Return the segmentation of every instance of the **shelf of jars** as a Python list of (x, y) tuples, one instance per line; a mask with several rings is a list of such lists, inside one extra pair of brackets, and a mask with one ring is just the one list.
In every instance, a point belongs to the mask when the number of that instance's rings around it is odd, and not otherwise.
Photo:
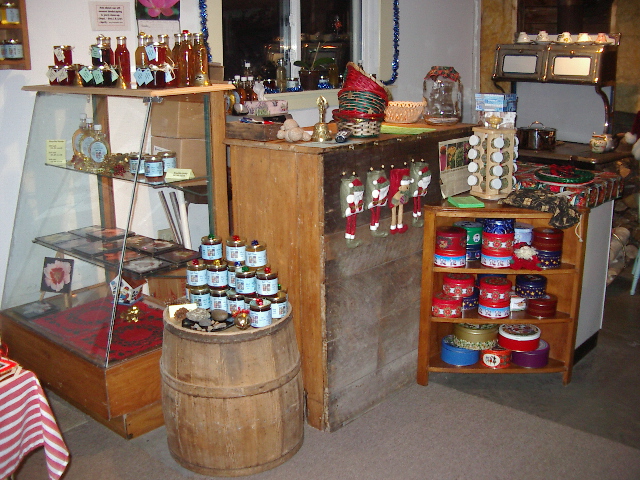
[(0, 6), (0, 70), (10, 69), (23, 70), (28, 70), (31, 68), (30, 61), (30, 52), (25, 0), (19, 0), (15, 2), (11, 1), (3, 2)]

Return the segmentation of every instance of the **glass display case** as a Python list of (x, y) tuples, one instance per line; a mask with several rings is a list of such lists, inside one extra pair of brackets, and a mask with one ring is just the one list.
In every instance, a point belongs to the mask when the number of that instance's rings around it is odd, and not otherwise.
[[(226, 158), (224, 154), (224, 90), (231, 88), (223, 84), (157, 91), (64, 87), (24, 87), (37, 92), (21, 183), (0, 314), (4, 342), (8, 344), (12, 357), (36, 373), (44, 384), (121, 433), (129, 437), (162, 423), (158, 363), (163, 333), (163, 310), (167, 302), (185, 294), (180, 289), (187, 261), (198, 257), (199, 238), (193, 243), (188, 237), (186, 204), (195, 197), (208, 206), (208, 218), (194, 219), (205, 226), (205, 233), (228, 234), (227, 204), (216, 213), (216, 198), (226, 198)], [(202, 114), (185, 134), (196, 138), (173, 138), (179, 147), (182, 141), (198, 139), (204, 148), (197, 153), (177, 149), (175, 169), (165, 173), (162, 164), (159, 173), (149, 168), (168, 149), (159, 147), (152, 126), (158, 125), (157, 130), (188, 120), (181, 113), (167, 115), (163, 105), (171, 103), (170, 110), (194, 108)], [(83, 116), (100, 126), (104, 145), (98, 145), (97, 135), (83, 130), (84, 143), (108, 155), (87, 155), (73, 146)], [(147, 171), (131, 166), (138, 157), (149, 160)], [(131, 430), (131, 415), (137, 413), (145, 422)], [(163, 279), (176, 285), (170, 289), (157, 288)], [(160, 238), (159, 232), (170, 230), (174, 238)], [(216, 175), (216, 169), (224, 168), (225, 175)]]

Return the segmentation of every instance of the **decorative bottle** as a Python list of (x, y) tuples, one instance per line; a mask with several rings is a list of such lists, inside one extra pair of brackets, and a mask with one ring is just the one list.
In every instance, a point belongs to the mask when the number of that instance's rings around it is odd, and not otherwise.
[(193, 47), (194, 51), (194, 85), (199, 86), (206, 86), (210, 85), (208, 70), (208, 52), (204, 40), (204, 35), (201, 33), (193, 33), (193, 39), (194, 43)]
[(179, 87), (179, 72), (180, 54), (181, 34), (174, 34), (174, 45), (171, 51), (171, 58), (173, 62), (173, 70), (172, 74), (174, 78), (166, 83), (168, 87)]
[(179, 70), (179, 86), (183, 87), (194, 86), (194, 63), (195, 57), (193, 47), (191, 42), (192, 38), (190, 33), (186, 31), (183, 31), (180, 47)]
[(89, 147), (89, 156), (92, 161), (95, 168), (100, 168), (105, 159), (110, 153), (110, 147), (105, 135), (100, 124), (96, 124), (94, 127), (93, 143), (92, 141)]
[(438, 125), (446, 125), (455, 124), (461, 121), (462, 117), (462, 87), (459, 74), (453, 67), (439, 66), (433, 66), (425, 78), (423, 85), (423, 94), (426, 104), (424, 110), (424, 118), (427, 123)]
[(119, 73), (122, 78), (124, 84), (128, 89), (131, 84), (131, 74), (130, 53), (126, 44), (126, 36), (116, 36), (117, 46), (115, 52), (115, 66), (118, 67)]
[(280, 58), (277, 63), (276, 74), (276, 86), (279, 92), (286, 92), (287, 72), (284, 61), (284, 58)]

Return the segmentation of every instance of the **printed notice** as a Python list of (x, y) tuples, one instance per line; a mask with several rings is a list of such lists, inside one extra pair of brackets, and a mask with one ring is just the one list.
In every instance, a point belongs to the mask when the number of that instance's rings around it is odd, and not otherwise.
[(46, 140), (46, 164), (58, 166), (65, 166), (66, 164), (65, 152), (66, 152), (66, 140)]
[(93, 30), (128, 30), (129, 26), (129, 11), (131, 7), (130, 2), (115, 2), (104, 1), (100, 2), (90, 2), (90, 14)]

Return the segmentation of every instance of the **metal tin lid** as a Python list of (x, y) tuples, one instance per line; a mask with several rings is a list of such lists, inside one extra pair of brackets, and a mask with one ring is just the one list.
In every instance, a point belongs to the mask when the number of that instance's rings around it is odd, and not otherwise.
[(547, 283), (547, 279), (544, 275), (530, 274), (520, 274), (516, 276), (516, 284), (517, 286), (533, 288), (540, 288), (544, 289)]
[(534, 238), (546, 239), (551, 240), (557, 240), (562, 239), (563, 235), (563, 231), (559, 229), (551, 227), (537, 227), (532, 230), (532, 234)]
[(492, 218), (482, 218), (483, 228), (483, 232), (494, 233), (514, 233), (515, 220), (507, 218), (508, 219)]
[(436, 230), (436, 236), (440, 236), (460, 238), (466, 238), (467, 234), (466, 230), (464, 228), (453, 226), (445, 226), (443, 227), (438, 227)]
[(551, 294), (546, 294), (545, 296), (538, 298), (533, 298), (527, 300), (528, 308), (534, 307), (549, 308), (556, 308), (558, 300), (558, 296)]
[(462, 298), (458, 297), (454, 297), (447, 295), (443, 292), (438, 292), (433, 295), (433, 303), (437, 305), (444, 305), (452, 307), (461, 307), (462, 303)]
[(502, 324), (499, 328), (499, 334), (508, 339), (519, 341), (525, 341), (534, 340), (540, 337), (541, 333), (540, 329), (536, 325), (530, 324)]
[(489, 276), (491, 277), (485, 277), (480, 280), (480, 288), (483, 289), (495, 291), (502, 291), (506, 292), (510, 290), (512, 286), (512, 282), (508, 279), (503, 277)]
[(474, 276), (470, 274), (464, 273), (448, 273), (444, 275), (443, 282), (444, 284), (449, 285), (469, 286), (470, 287), (474, 285), (475, 281)]

